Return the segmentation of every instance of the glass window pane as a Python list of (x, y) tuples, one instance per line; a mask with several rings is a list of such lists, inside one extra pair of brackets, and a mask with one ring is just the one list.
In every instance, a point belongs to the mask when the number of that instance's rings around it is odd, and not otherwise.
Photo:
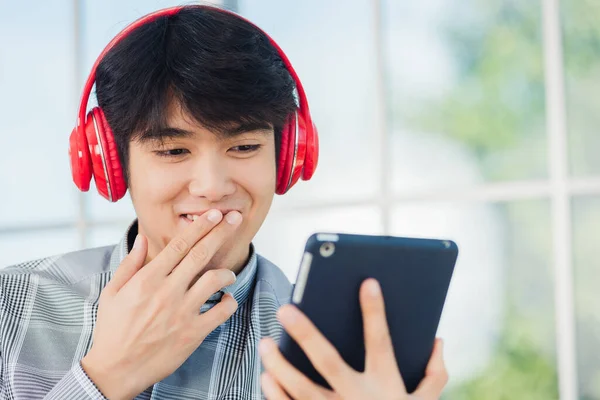
[(397, 207), (393, 215), (393, 234), (407, 236), (448, 238), (455, 240), (459, 247), (459, 258), (440, 325), (439, 336), (445, 338), (445, 358), (451, 378), (445, 399), (503, 399), (516, 397), (526, 399), (541, 400), (558, 398), (555, 346), (553, 269), (551, 255), (550, 207), (547, 201), (526, 201), (522, 202), (491, 204), (404, 204)]
[(382, 13), (385, 25), (386, 56), (390, 82), (392, 134), (393, 186), (396, 192), (429, 188), (437, 186), (473, 185), (479, 182), (542, 178), (547, 176), (544, 79), (542, 49), (541, 2), (531, 1), (423, 0), (419, 1), (384, 1)]
[(59, 230), (39, 231), (31, 231), (13, 234), (0, 235), (0, 268), (26, 261), (29, 261), (78, 250), (79, 246), (79, 237), (76, 229), (63, 229)]
[(573, 204), (573, 224), (574, 264), (575, 272), (574, 276), (576, 313), (576, 335), (578, 368), (579, 394), (581, 399), (600, 399), (600, 297), (597, 292), (600, 282), (600, 260), (598, 253), (600, 234), (600, 197), (584, 197), (574, 199)]
[(304, 211), (295, 213), (288, 211), (273, 211), (267, 218), (254, 241), (256, 251), (274, 263), (283, 270), (291, 282), (295, 282), (299, 265), (306, 241), (311, 234), (319, 231), (345, 233), (381, 234), (380, 213), (375, 207), (351, 207), (343, 208)]
[(376, 127), (377, 123), (376, 78), (377, 74), (372, 5), (372, 1), (364, 0), (345, 1), (341, 7), (338, 2), (316, 0), (294, 1), (264, 0), (238, 0), (239, 12), (256, 23), (273, 37), (288, 55), (306, 90), (312, 114), (319, 131), (321, 155), (318, 168), (313, 180), (294, 187), (285, 201), (292, 203), (300, 203), (307, 198), (316, 199), (359, 197), (373, 195), (377, 189), (377, 180), (372, 178), (379, 173), (377, 152), (378, 147)]
[(100, 222), (104, 221), (117, 219), (122, 220), (133, 220), (136, 216), (129, 192), (121, 199), (115, 203), (110, 202), (100, 195), (97, 191), (94, 183), (92, 182), (90, 193), (85, 195), (86, 214), (91, 220)]
[(92, 248), (95, 247), (110, 246), (118, 244), (123, 238), (130, 224), (131, 223), (118, 224), (91, 228), (88, 232), (87, 241), (87, 246)]
[(600, 94), (600, 31), (598, 21), (600, 17), (600, 3), (596, 0), (561, 0), (561, 7), (563, 26), (563, 45), (566, 86), (567, 124), (569, 135), (571, 172), (576, 175), (600, 174), (600, 158), (597, 153), (600, 148)]
[(75, 66), (73, 40), (74, 29), (73, 2), (68, 0), (59, 0), (51, 2), (37, 2), (34, 7), (30, 2), (0, 1), (0, 148), (2, 152), (0, 159), (0, 190), (2, 194), (2, 206), (0, 210), (0, 225), (40, 224), (48, 222), (74, 221), (76, 213), (76, 190), (72, 183), (67, 149), (69, 136), (76, 118), (74, 70)]

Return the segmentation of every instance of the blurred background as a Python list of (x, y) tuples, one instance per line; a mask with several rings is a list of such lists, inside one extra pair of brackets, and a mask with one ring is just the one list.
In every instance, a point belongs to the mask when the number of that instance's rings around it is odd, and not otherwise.
[[(306, 237), (320, 230), (454, 239), (462, 249), (438, 334), (446, 339), (446, 358), (451, 377), (444, 399), (600, 399), (600, 245), (600, 1), (596, 0), (239, 0), (214, 2), (252, 19), (274, 37), (287, 53), (304, 83), (322, 143), (320, 165), (314, 180), (298, 184), (288, 195), (276, 198), (273, 209), (255, 242), (258, 251), (281, 267), (293, 282)], [(182, 2), (155, 0), (64, 0), (23, 2), (0, 0), (0, 225), (0, 266), (82, 248), (117, 243), (135, 214), (128, 198), (112, 205), (94, 191), (80, 195), (71, 181), (67, 155), (68, 137), (74, 125), (82, 85), (97, 55), (115, 34), (142, 14)]]

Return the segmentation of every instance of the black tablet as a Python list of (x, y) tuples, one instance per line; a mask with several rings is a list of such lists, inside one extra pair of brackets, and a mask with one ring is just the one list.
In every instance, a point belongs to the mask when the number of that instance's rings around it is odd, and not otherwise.
[[(409, 394), (414, 391), (423, 377), (432, 352), (435, 338), (444, 304), (458, 254), (457, 244), (450, 240), (426, 239), (380, 236), (322, 233), (316, 233), (308, 239), (292, 296), (292, 303), (305, 313), (336, 348), (347, 363), (358, 371), (364, 371), (365, 357), (364, 339), (361, 310), (359, 300), (359, 288), (364, 280), (371, 277), (378, 280), (383, 292), (386, 308), (386, 313), (398, 366)], [(284, 356), (303, 373), (317, 383), (329, 388), (328, 384), (313, 367), (298, 345), (284, 332), (279, 342), (279, 346)]]

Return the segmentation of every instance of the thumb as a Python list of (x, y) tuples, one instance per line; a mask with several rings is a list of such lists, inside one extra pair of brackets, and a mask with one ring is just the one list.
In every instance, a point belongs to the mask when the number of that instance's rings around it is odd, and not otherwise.
[(436, 339), (431, 358), (426, 368), (425, 377), (419, 385), (413, 395), (418, 396), (418, 398), (429, 399), (438, 399), (441, 395), (448, 381), (448, 374), (443, 357), (443, 341), (440, 339)]
[(131, 251), (122, 261), (112, 278), (104, 289), (116, 293), (143, 267), (146, 258), (148, 245), (147, 240), (143, 235), (138, 234)]

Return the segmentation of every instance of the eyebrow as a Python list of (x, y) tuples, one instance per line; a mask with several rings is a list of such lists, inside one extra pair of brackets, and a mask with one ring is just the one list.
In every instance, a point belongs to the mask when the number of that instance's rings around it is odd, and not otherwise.
[[(247, 133), (256, 133), (266, 136), (272, 134), (273, 130), (272, 126), (265, 122), (266, 123), (243, 123), (231, 128), (220, 128), (217, 134), (222, 139)], [(161, 129), (145, 131), (141, 136), (141, 140), (159, 140), (185, 138), (193, 137), (195, 133), (189, 130), (173, 127), (166, 127)]]
[(243, 123), (233, 128), (226, 128), (222, 129), (223, 133), (228, 136), (233, 136), (245, 133), (255, 132), (257, 133), (268, 134), (272, 133), (273, 127), (269, 124), (265, 122), (257, 122), (253, 123)]
[(149, 130), (145, 132), (141, 135), (141, 140), (158, 140), (167, 139), (184, 138), (188, 138), (193, 136), (193, 132), (183, 129), (171, 127), (166, 127), (161, 129)]

